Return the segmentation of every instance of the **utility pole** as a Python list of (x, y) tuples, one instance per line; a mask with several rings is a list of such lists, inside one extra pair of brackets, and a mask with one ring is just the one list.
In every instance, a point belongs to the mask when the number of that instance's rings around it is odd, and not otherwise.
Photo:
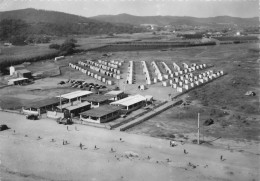
[(197, 138), (197, 143), (199, 146), (200, 142), (200, 119), (199, 121), (200, 117), (200, 113), (198, 113), (198, 131), (197, 135), (198, 133)]
[(60, 96), (60, 110), (62, 110), (62, 106), (61, 99), (61, 94)]

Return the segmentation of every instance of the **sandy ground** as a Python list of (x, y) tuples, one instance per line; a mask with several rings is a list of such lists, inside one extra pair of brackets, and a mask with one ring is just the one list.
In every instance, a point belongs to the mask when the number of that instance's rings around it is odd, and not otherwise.
[[(139, 135), (130, 134), (126, 133), (79, 125), (73, 125), (69, 126), (69, 131), (65, 125), (59, 125), (52, 120), (44, 119), (36, 121), (26, 120), (22, 115), (0, 112), (1, 122), (6, 124), (12, 128), (6, 131), (0, 132), (0, 161), (1, 159), (0, 172), (1, 180), (109, 180), (149, 180), (153, 181), (162, 180), (191, 180), (195, 181), (208, 180), (259, 180), (259, 154), (255, 154), (248, 152), (231, 152), (228, 150), (212, 146), (207, 146), (188, 144), (183, 145), (178, 142), (176, 147), (169, 147), (169, 140), (160, 139)], [(84, 145), (83, 150), (78, 147), (80, 142)], [(67, 145), (62, 145), (63, 140), (69, 141)], [(219, 160), (221, 155), (223, 155), (224, 161)], [(189, 153), (184, 155), (184, 148)], [(189, 162), (197, 167), (189, 166)], [(131, 152), (135, 157), (128, 156)], [(50, 142), (53, 137), (56, 142)], [(95, 145), (99, 148), (94, 150)], [(42, 139), (37, 139), (39, 135)], [(121, 137), (124, 141), (119, 141)], [(111, 152), (112, 147), (115, 151)]]

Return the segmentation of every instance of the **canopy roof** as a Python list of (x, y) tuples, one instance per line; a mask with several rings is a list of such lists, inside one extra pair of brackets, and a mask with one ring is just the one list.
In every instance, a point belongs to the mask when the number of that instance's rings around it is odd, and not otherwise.
[(98, 117), (102, 117), (111, 113), (121, 110), (122, 108), (118, 106), (106, 105), (102, 106), (101, 106), (97, 108), (95, 108), (81, 113), (79, 114), (85, 116)]
[(42, 100), (34, 102), (33, 102), (30, 104), (25, 106), (25, 108), (36, 108), (36, 109), (52, 105), (59, 104), (60, 100), (59, 99), (54, 97), (55, 98), (49, 98)]
[(15, 82), (16, 81), (27, 80), (29, 78), (25, 78), (21, 77), (23, 78), (10, 79), (7, 81)]
[[(62, 98), (67, 99), (71, 99), (84, 96), (89, 95), (94, 93), (90, 91), (86, 91), (78, 90), (80, 91), (76, 91), (69, 93), (61, 95)], [(55, 97), (59, 97), (61, 96), (57, 96)]]
[(142, 101), (146, 101), (146, 98), (144, 96), (138, 95), (133, 95), (135, 96), (130, 96), (126, 98), (110, 103), (112, 105), (116, 105), (129, 106)]
[(123, 91), (114, 91), (116, 90), (108, 92), (104, 95), (115, 95), (115, 96), (123, 93)]
[(88, 102), (87, 101), (71, 106), (64, 108), (70, 111), (80, 108), (90, 105), (92, 105)]

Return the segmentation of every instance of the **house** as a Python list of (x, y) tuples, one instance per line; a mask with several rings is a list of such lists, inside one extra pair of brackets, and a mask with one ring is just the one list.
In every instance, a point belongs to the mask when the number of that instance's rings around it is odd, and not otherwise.
[(30, 111), (35, 111), (39, 112), (39, 114), (47, 113), (45, 112), (48, 111), (55, 110), (58, 105), (60, 104), (61, 100), (57, 98), (53, 97), (55, 98), (49, 98), (42, 100), (33, 102), (28, 105), (27, 104), (24, 108), (23, 106), (23, 112)]
[(17, 77), (21, 77), (30, 78), (32, 77), (32, 75), (31, 71), (30, 71), (26, 69), (22, 69), (20, 70), (16, 70), (15, 73), (17, 76)]
[(119, 100), (123, 98), (124, 98), (125, 95), (123, 91), (117, 91), (113, 90), (113, 91), (108, 92), (104, 95), (110, 95), (114, 97), (109, 100)]
[(92, 95), (82, 98), (81, 99), (82, 102), (86, 101), (90, 103), (91, 104), (91, 108), (96, 108), (101, 106), (102, 105), (109, 104), (111, 101), (112, 103), (111, 98), (114, 102), (114, 96), (112, 95), (100, 95), (92, 94)]
[(29, 81), (29, 79), (27, 78), (15, 78), (17, 79), (12, 79), (8, 80), (8, 85), (21, 85), (25, 83), (28, 83)]
[(85, 101), (86, 102), (82, 102), (78, 104), (74, 104), (70, 106), (65, 108), (65, 112), (67, 111), (68, 114), (72, 117), (79, 116), (81, 112), (82, 113), (83, 112), (91, 109), (91, 104), (89, 102)]
[(110, 105), (113, 105), (122, 106), (122, 112), (130, 112), (135, 110), (138, 109), (146, 104), (146, 98), (144, 96), (138, 95), (133, 95), (135, 96), (130, 96), (126, 98), (110, 103)]
[(103, 105), (105, 106), (101, 106), (95, 109), (93, 109), (80, 113), (80, 120), (83, 122), (102, 123), (108, 122), (117, 118), (120, 117), (121, 111), (121, 107), (109, 105)]
[(9, 67), (9, 71), (11, 76), (15, 74), (17, 70), (20, 70), (25, 69), (25, 66), (22, 64), (18, 65), (12, 66)]
[(86, 101), (85, 102), (77, 101), (73, 101), (75, 102), (71, 102), (67, 103), (57, 106), (57, 110), (58, 108), (60, 112), (64, 112), (65, 113), (71, 117), (79, 116), (79, 113), (86, 111), (90, 109), (91, 109), (91, 105), (90, 103)]

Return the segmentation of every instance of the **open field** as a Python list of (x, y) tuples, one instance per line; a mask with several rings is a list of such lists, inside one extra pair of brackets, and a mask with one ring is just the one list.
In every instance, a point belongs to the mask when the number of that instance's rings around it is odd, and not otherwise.
[(5, 60), (11, 61), (22, 60), (22, 59), (26, 61), (26, 59), (31, 59), (31, 58), (43, 56), (56, 53), (57, 51), (58, 50), (50, 49), (48, 48), (49, 44), (39, 44), (35, 45), (17, 46), (7, 47), (0, 46), (1, 51), (0, 58), (0, 62), (3, 61), (7, 61)]
[[(257, 144), (241, 143), (233, 143), (232, 141), (222, 140), (228, 144), (239, 147), (243, 147), (247, 150), (241, 153), (239, 150), (229, 149), (213, 145), (197, 145), (193, 144), (176, 142), (178, 146), (172, 147), (169, 146), (169, 141), (145, 136), (137, 135), (91, 127), (78, 125), (69, 126), (68, 132), (65, 125), (58, 125), (55, 121), (42, 119), (38, 121), (27, 120), (21, 115), (0, 112), (2, 120), (1, 122), (6, 124), (12, 128), (6, 131), (0, 132), (0, 154), (1, 164), (0, 169), (1, 179), (6, 180), (97, 180), (111, 181), (128, 180), (148, 180), (152, 181), (163, 180), (179, 181), (184, 180), (198, 181), (233, 180), (241, 181), (248, 180), (259, 180), (259, 157)], [(67, 145), (62, 145), (63, 140), (69, 141)], [(84, 145), (82, 151), (79, 147), (80, 142)], [(219, 160), (221, 155), (223, 155), (224, 161)], [(183, 154), (184, 148), (189, 154)], [(121, 137), (123, 141), (119, 141)], [(50, 141), (54, 138), (54, 142)], [(96, 145), (97, 149), (93, 149)]]
[[(198, 59), (203, 62), (214, 65), (214, 68), (222, 69), (229, 74), (226, 76), (189, 92), (186, 98), (187, 102), (192, 102), (188, 104), (190, 105), (175, 107), (151, 119), (136, 127), (132, 128), (129, 132), (150, 135), (156, 137), (163, 137), (168, 138), (185, 134), (188, 136), (191, 132), (195, 133), (197, 125), (197, 113), (201, 112), (201, 123), (210, 118), (214, 120), (214, 124), (210, 126), (204, 126), (203, 136), (224, 137), (231, 139), (243, 141), (246, 140), (259, 140), (259, 119), (259, 78), (258, 53), (249, 51), (247, 50), (249, 49), (257, 47), (257, 44), (242, 44), (240, 45), (227, 45), (211, 47), (208, 47), (204, 49), (193, 49), (185, 54), (181, 55), (182, 59), (183, 60), (192, 62)], [(245, 93), (250, 90), (256, 92), (256, 96), (245, 96)], [(178, 57), (181, 51), (176, 50), (174, 57)], [(191, 135), (190, 141), (195, 138)]]

